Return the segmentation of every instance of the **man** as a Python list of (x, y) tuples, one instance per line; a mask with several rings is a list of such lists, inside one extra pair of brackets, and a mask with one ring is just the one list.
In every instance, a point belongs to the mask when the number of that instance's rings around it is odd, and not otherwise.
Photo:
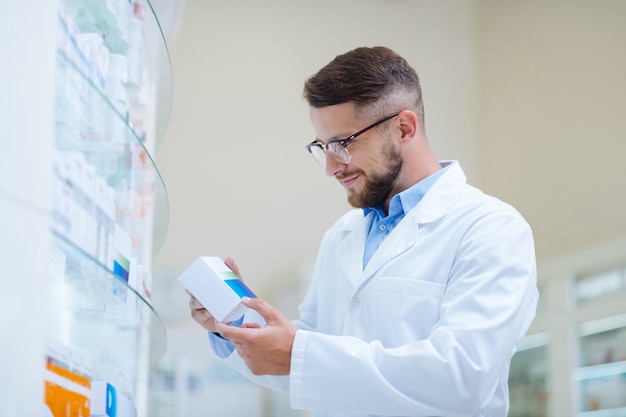
[[(308, 292), (299, 309), (300, 319), (292, 322), (262, 299), (246, 299), (245, 303), (263, 317), (265, 323), (217, 323), (192, 296), (192, 317), (208, 331), (215, 354), (257, 383), (289, 393), (292, 408), (315, 410), (315, 416), (475, 416), (506, 417), (508, 410), (508, 371), (511, 358), (534, 317), (538, 297), (533, 237), (528, 225), (515, 209), (467, 184), (458, 161), (437, 162), (426, 140), (421, 92), (417, 74), (402, 57), (385, 47), (358, 48), (339, 56), (306, 81), (304, 90), (316, 139), (306, 148), (346, 190), (350, 204), (356, 208), (343, 216), (324, 234)], [(239, 275), (236, 265), (229, 258), (226, 263)]]

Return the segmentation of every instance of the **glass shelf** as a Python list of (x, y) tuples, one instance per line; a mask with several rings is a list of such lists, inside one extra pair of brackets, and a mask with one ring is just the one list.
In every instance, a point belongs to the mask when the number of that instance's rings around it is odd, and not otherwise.
[(616, 362), (584, 367), (576, 369), (574, 374), (575, 380), (582, 381), (592, 379), (596, 379), (606, 377), (618, 375), (626, 375), (626, 361), (619, 361), (621, 362)]
[(619, 408), (606, 410), (592, 411), (580, 413), (578, 416), (581, 417), (624, 417), (626, 414), (626, 407)]
[[(169, 222), (169, 206), (165, 184), (144, 142), (131, 125), (126, 114), (122, 114), (109, 99), (64, 51), (58, 49), (58, 83), (64, 89), (58, 88), (57, 95), (58, 116), (56, 126), (56, 147), (58, 151), (55, 174), (83, 209), (96, 218), (101, 215), (99, 206), (89, 194), (90, 184), (84, 178), (97, 177), (102, 178), (113, 193), (112, 199), (116, 208), (113, 220), (132, 237), (135, 253), (156, 256), (163, 246)], [(154, 206), (159, 201), (159, 233), (152, 237)], [(61, 230), (62, 234), (70, 237), (71, 231)], [(77, 161), (77, 152), (81, 154), (82, 161)], [(80, 246), (80, 239), (71, 239)], [(83, 109), (91, 109), (87, 114)]]
[(147, 55), (148, 62), (147, 67), (156, 86), (156, 90), (157, 96), (154, 101), (156, 105), (155, 118), (156, 123), (155, 154), (159, 150), (164, 140), (171, 118), (173, 98), (173, 73), (170, 54), (165, 35), (156, 13), (152, 4), (149, 0), (146, 0), (147, 5), (150, 12), (144, 19), (146, 31), (148, 52)]
[(136, 379), (141, 369), (154, 367), (164, 353), (167, 339), (165, 327), (150, 303), (142, 294), (104, 265), (80, 248), (59, 234), (53, 232), (50, 261), (49, 302), (47, 314), (49, 319), (48, 338), (64, 345), (71, 346), (72, 350), (83, 357), (92, 378), (116, 382), (127, 390), (132, 391), (136, 385)]
[[(133, 32), (125, 33), (126, 22), (120, 22), (109, 8), (107, 2), (100, 1), (64, 0), (65, 7), (74, 17), (78, 26), (82, 32), (104, 34), (105, 46), (113, 53), (123, 55), (131, 55), (144, 61), (142, 67), (147, 70), (148, 79), (144, 80), (158, 96), (152, 98), (156, 105), (154, 151), (158, 150), (163, 141), (171, 117), (173, 90), (173, 81), (171, 60), (165, 36), (153, 6), (149, 0), (139, 1), (133, 4), (135, 17), (143, 22), (143, 29), (141, 33)], [(136, 40), (138, 35), (146, 38), (139, 48), (130, 53), (132, 40)]]

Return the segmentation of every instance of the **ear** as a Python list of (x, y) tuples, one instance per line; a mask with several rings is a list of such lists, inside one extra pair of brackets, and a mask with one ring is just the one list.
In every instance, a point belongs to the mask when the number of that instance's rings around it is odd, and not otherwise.
[(415, 113), (409, 110), (402, 110), (397, 117), (399, 124), (401, 135), (400, 140), (404, 142), (409, 142), (413, 140), (417, 137), (417, 133), (419, 128), (418, 124), (419, 124), (417, 116)]

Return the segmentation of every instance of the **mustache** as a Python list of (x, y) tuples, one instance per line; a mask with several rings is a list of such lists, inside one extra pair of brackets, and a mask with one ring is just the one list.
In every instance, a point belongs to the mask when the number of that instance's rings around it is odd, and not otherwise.
[(353, 177), (357, 175), (364, 175), (364, 171), (360, 169), (355, 169), (355, 170), (345, 173), (347, 172), (342, 172), (341, 174), (335, 175), (335, 179), (339, 181), (341, 181), (347, 178), (349, 178)]

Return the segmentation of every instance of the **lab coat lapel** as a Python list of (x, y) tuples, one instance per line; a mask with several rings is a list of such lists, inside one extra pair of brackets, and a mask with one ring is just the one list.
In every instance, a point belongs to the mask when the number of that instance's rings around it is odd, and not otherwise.
[(347, 277), (351, 287), (356, 288), (359, 282), (359, 278), (363, 269), (363, 260), (365, 244), (370, 223), (373, 216), (373, 212), (364, 217), (362, 210), (357, 210), (354, 214), (350, 221), (343, 227), (341, 240), (337, 248), (337, 255), (343, 274)]
[(458, 162), (452, 161), (453, 165), (438, 180), (415, 207), (406, 215), (381, 244), (370, 260), (362, 274), (359, 285), (367, 280), (388, 262), (412, 247), (418, 242), (420, 227), (439, 219), (449, 212), (459, 198), (462, 188), (466, 183), (466, 178)]

